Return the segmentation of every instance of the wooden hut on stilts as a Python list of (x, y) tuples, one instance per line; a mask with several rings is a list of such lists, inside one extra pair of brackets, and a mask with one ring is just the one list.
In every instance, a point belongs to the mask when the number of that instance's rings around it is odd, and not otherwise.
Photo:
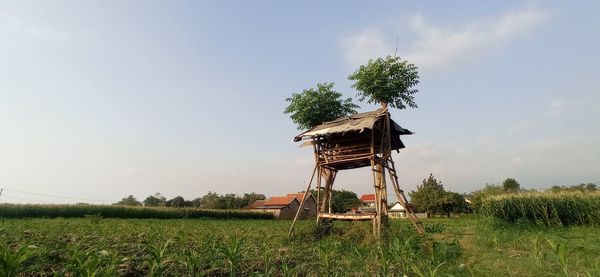
[[(373, 224), (373, 231), (375, 236), (379, 237), (388, 220), (387, 211), (388, 207), (387, 195), (386, 172), (388, 172), (393, 190), (401, 205), (405, 207), (407, 215), (411, 220), (420, 235), (424, 233), (424, 228), (414, 213), (411, 204), (407, 201), (403, 191), (398, 184), (397, 172), (392, 157), (391, 152), (405, 147), (400, 139), (400, 135), (410, 135), (412, 132), (399, 126), (391, 119), (386, 105), (382, 105), (382, 108), (370, 112), (360, 113), (321, 124), (295, 137), (294, 141), (305, 141), (303, 145), (312, 146), (315, 158), (315, 166), (305, 191), (304, 200), (310, 191), (311, 186), (316, 177), (317, 209), (317, 221), (320, 225), (324, 220), (371, 220)], [(373, 179), (376, 202), (376, 214), (338, 214), (332, 213), (331, 202), (333, 185), (338, 171), (358, 168), (371, 166)], [(289, 230), (289, 235), (293, 235), (294, 225), (300, 212), (298, 212)], [(301, 211), (304, 203), (301, 203), (298, 211)]]

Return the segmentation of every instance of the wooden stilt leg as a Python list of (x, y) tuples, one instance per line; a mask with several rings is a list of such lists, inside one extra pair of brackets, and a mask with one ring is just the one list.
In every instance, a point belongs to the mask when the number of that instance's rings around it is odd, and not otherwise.
[(320, 222), (320, 216), (319, 216), (321, 212), (321, 198), (320, 194), (321, 188), (321, 183), (323, 168), (319, 166), (317, 170), (317, 224), (321, 223)]
[(332, 198), (333, 188), (332, 190), (333, 184), (337, 175), (337, 171), (333, 171), (330, 180), (329, 179), (328, 184), (329, 190), (328, 188), (329, 193), (328, 198), (328, 212), (330, 213), (334, 212), (332, 210)]
[(320, 211), (322, 212), (326, 212), (327, 210), (330, 194), (330, 187), (332, 178), (334, 173), (332, 170), (328, 169), (323, 169), (323, 175), (325, 180), (324, 191), (323, 189), (322, 200), (320, 206)]
[(378, 173), (377, 184), (380, 189), (380, 197), (379, 206), (380, 204), (379, 213), (379, 222), (381, 230), (387, 223), (387, 209), (388, 211), (387, 202), (387, 190), (385, 174), (385, 169), (383, 165), (379, 164), (377, 165)]
[(302, 199), (299, 207), (297, 211), (289, 231), (288, 236), (289, 237), (291, 237), (293, 232), (294, 226), (298, 218), (300, 213), (303, 209), (304, 204), (305, 200), (310, 192), (311, 185), (315, 175), (315, 173), (317, 170), (317, 166), (315, 166), (315, 167), (312, 174)]

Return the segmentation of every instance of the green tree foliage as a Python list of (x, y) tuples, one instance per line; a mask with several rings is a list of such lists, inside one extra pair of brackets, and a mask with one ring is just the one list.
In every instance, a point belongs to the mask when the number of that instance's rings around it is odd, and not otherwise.
[(359, 208), (362, 204), (359, 199), (357, 195), (353, 192), (342, 189), (343, 190), (332, 190), (332, 209), (334, 213), (342, 213), (347, 211), (353, 208)]
[(441, 211), (441, 207), (440, 203), (444, 197), (445, 191), (441, 181), (438, 181), (431, 173), (428, 178), (423, 180), (422, 184), (417, 186), (417, 190), (409, 193), (412, 203), (416, 211), (421, 212), (437, 213)]
[[(207, 209), (240, 209), (258, 200), (262, 200), (266, 199), (265, 195), (252, 192), (250, 193), (244, 193), (241, 197), (234, 194), (230, 194), (220, 195), (214, 192), (210, 192), (202, 197), (198, 197), (190, 201), (185, 199), (181, 196), (177, 196), (167, 201), (163, 195), (159, 193), (149, 196), (143, 201), (144, 206), (151, 207), (174, 207), (178, 208), (187, 207), (191, 207)], [(126, 200), (129, 202), (132, 200)]]
[(312, 88), (303, 90), (301, 93), (293, 93), (291, 97), (285, 100), (291, 103), (285, 108), (284, 113), (289, 114), (291, 119), (298, 127), (301, 130), (309, 129), (324, 122), (329, 121), (355, 113), (358, 106), (352, 102), (351, 98), (342, 99), (343, 94), (333, 90), (334, 83), (318, 83), (316, 89)]
[(266, 196), (262, 194), (258, 194), (253, 192), (251, 193), (244, 193), (241, 203), (242, 207), (244, 207), (255, 202), (257, 200), (265, 200), (266, 198)]
[(498, 195), (505, 194), (506, 192), (503, 186), (492, 184), (486, 184), (485, 188), (470, 193), (467, 197), (471, 202), (469, 206), (475, 211), (479, 211), (479, 208), (484, 199), (488, 197)]
[(419, 91), (414, 88), (419, 82), (417, 67), (405, 60), (395, 57), (387, 56), (385, 59), (381, 58), (371, 60), (365, 65), (361, 66), (351, 75), (347, 78), (356, 82), (352, 85), (359, 93), (360, 101), (367, 99), (367, 103), (385, 103), (394, 108), (401, 109), (405, 109), (406, 107), (417, 108), (417, 105), (414, 100), (414, 95)]
[(457, 213), (468, 212), (468, 206), (465, 200), (465, 196), (459, 193), (446, 191), (440, 201), (441, 211), (445, 213), (449, 216), (451, 212)]
[(455, 192), (450, 192), (445, 190), (441, 182), (434, 177), (432, 173), (428, 178), (424, 179), (421, 185), (418, 185), (416, 191), (411, 191), (409, 194), (411, 198), (411, 202), (417, 212), (427, 212), (433, 214), (450, 214), (450, 212), (463, 212), (466, 207), (464, 196)]
[(191, 201), (191, 206), (194, 207), (198, 208), (201, 207), (202, 202), (202, 198), (200, 197), (198, 197), (192, 200)]
[(237, 196), (234, 194), (226, 194), (218, 198), (218, 208), (221, 209), (237, 209), (242, 207), (245, 206), (241, 198)]
[(221, 208), (219, 202), (220, 195), (215, 192), (210, 192), (209, 190), (209, 193), (205, 195), (200, 198), (200, 208), (211, 209), (217, 209)]
[(129, 195), (129, 196), (122, 199), (121, 201), (114, 203), (114, 205), (129, 206), (142, 206), (142, 203), (137, 200), (133, 195)]
[[(342, 213), (352, 209), (361, 207), (363, 204), (358, 197), (354, 192), (342, 189), (343, 190), (337, 190), (333, 189), (332, 192), (332, 201), (331, 199), (332, 212), (337, 213)], [(315, 189), (311, 189), (310, 192), (316, 200), (317, 198), (317, 192)]]
[(165, 206), (166, 204), (166, 199), (162, 194), (158, 193), (155, 194), (150, 196), (148, 196), (143, 202), (144, 206), (153, 207)]
[(181, 196), (177, 196), (171, 199), (166, 202), (166, 206), (170, 207), (174, 207), (179, 208), (191, 206), (191, 202), (187, 201)]
[(566, 191), (592, 192), (599, 191), (600, 191), (600, 188), (594, 183), (579, 183), (581, 184), (570, 186), (560, 186), (556, 185), (547, 190), (556, 193)]
[(241, 197), (234, 194), (230, 194), (220, 195), (214, 192), (209, 192), (209, 193), (199, 198), (197, 198), (187, 203), (191, 206), (198, 207), (206, 209), (239, 209), (244, 207), (252, 203), (257, 200), (262, 200), (266, 199), (265, 195), (252, 192), (253, 193), (246, 193)]
[(507, 178), (507, 179), (503, 181), (502, 186), (505, 192), (517, 192), (521, 190), (520, 185), (515, 179), (511, 178)]

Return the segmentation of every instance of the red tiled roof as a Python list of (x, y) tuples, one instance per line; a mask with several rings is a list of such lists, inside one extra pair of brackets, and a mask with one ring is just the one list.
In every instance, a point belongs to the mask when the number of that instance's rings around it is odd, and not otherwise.
[(360, 201), (363, 202), (374, 202), (375, 200), (375, 194), (364, 194), (360, 197)]
[[(294, 197), (300, 202), (301, 202), (304, 195), (304, 193), (290, 193), (292, 194), (287, 194), (288, 197)], [(310, 196), (310, 194), (308, 194), (307, 197), (308, 199)]]
[(264, 206), (282, 206), (282, 205), (286, 206), (296, 199), (296, 197), (294, 196), (285, 196), (283, 197), (272, 197), (267, 200), (264, 204)]
[(247, 206), (247, 208), (256, 208), (264, 205), (267, 200), (256, 200), (256, 201)]

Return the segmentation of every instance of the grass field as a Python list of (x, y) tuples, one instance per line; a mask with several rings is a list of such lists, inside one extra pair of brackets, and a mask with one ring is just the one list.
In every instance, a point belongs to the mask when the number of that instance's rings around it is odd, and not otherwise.
[(370, 226), (365, 222), (335, 222), (332, 233), (319, 239), (315, 238), (313, 221), (301, 221), (295, 239), (287, 240), (288, 221), (258, 220), (176, 219), (108, 219), (90, 217), (67, 219), (0, 219), (0, 257), (2, 266), (0, 275), (9, 276), (10, 272), (20, 272), (25, 275), (112, 276), (116, 275), (137, 276), (202, 276), (298, 276), (403, 276), (503, 276), (600, 276), (600, 229), (582, 226), (564, 227), (548, 227), (529, 225), (508, 225), (484, 218), (470, 217), (447, 219), (432, 219), (425, 221), (429, 234), (423, 238), (416, 237), (407, 221), (392, 220), (389, 233), (383, 241), (374, 240), (370, 235)]

